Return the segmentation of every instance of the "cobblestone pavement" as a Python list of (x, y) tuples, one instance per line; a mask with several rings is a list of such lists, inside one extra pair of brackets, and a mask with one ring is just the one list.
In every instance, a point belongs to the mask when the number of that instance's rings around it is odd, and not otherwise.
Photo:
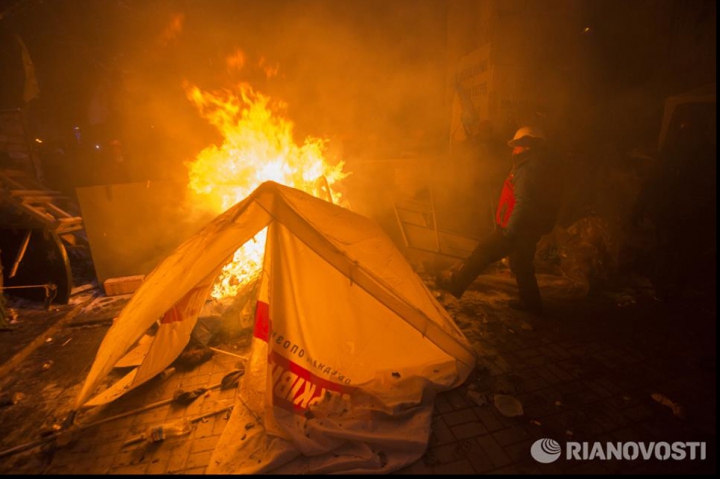
[[(715, 311), (689, 301), (674, 308), (641, 296), (580, 297), (566, 282), (552, 276), (541, 276), (541, 288), (546, 299), (547, 318), (539, 319), (508, 309), (504, 303), (516, 293), (512, 278), (506, 273), (481, 276), (460, 301), (437, 293), (474, 346), (479, 357), (478, 367), (462, 387), (437, 396), (431, 437), (424, 457), (399, 474), (555, 473), (581, 474), (602, 473), (715, 473), (716, 392)], [(194, 424), (191, 434), (152, 444), (144, 443), (123, 447), (124, 441), (152, 427), (181, 417), (192, 418), (232, 405), (235, 391), (210, 391), (185, 408), (167, 405), (86, 430), (76, 441), (63, 448), (23, 453), (0, 459), (0, 473), (107, 474), (203, 473), (229, 415), (221, 413)], [(24, 391), (26, 398), (14, 405), (0, 409), (2, 450), (37, 438), (39, 428), (61, 421), (68, 411), (104, 333), (106, 326), (86, 326), (65, 329), (23, 361), (14, 378), (3, 381), (3, 391)], [(531, 445), (539, 438), (552, 438), (564, 447), (567, 441), (591, 442), (644, 441), (706, 441), (708, 457), (703, 461), (559, 460), (550, 464), (537, 463), (530, 455)], [(81, 421), (96, 420), (125, 412), (146, 404), (170, 398), (177, 388), (188, 390), (217, 383), (239, 359), (219, 354), (196, 369), (153, 381)], [(505, 417), (493, 403), (495, 394), (511, 395), (523, 405), (523, 416)], [(654, 400), (652, 394), (660, 394), (683, 407), (685, 414), (675, 415), (671, 408)], [(54, 362), (50, 370), (41, 371), (50, 356)]]

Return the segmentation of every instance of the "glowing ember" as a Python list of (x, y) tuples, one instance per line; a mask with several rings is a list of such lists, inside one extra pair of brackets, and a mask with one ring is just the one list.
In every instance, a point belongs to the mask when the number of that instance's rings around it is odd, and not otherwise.
[[(186, 88), (189, 99), (195, 104), (201, 114), (224, 135), (222, 144), (207, 147), (192, 161), (188, 163), (190, 189), (206, 197), (218, 214), (246, 197), (263, 182), (270, 180), (299, 189), (324, 199), (332, 199), (336, 204), (341, 196), (332, 190), (333, 184), (347, 176), (342, 172), (343, 162), (333, 166), (328, 164), (323, 157), (326, 140), (308, 137), (300, 147), (293, 141), (293, 123), (283, 117), (286, 105), (276, 102), (252, 89), (248, 84), (239, 84), (237, 91), (205, 92), (194, 86)], [(233, 260), (225, 268), (216, 283), (212, 295), (216, 298), (235, 296), (242, 285), (255, 278), (261, 269), (266, 235), (264, 230), (251, 241), (236, 251)]]

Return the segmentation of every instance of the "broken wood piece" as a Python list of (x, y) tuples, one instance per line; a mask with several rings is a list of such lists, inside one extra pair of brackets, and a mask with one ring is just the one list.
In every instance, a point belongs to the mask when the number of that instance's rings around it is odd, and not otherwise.
[(130, 276), (115, 278), (111, 278), (104, 281), (103, 286), (107, 296), (113, 296), (134, 293), (142, 283), (144, 279), (145, 275), (133, 275), (135, 276)]

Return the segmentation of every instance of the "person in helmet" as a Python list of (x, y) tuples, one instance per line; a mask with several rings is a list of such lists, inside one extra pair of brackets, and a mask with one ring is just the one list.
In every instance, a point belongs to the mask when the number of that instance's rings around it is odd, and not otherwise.
[(436, 280), (436, 286), (460, 298), (473, 281), (491, 264), (509, 256), (511, 269), (515, 275), (519, 292), (519, 301), (512, 301), (509, 306), (538, 315), (542, 315), (542, 303), (533, 263), (537, 244), (540, 238), (551, 231), (555, 223), (559, 202), (560, 182), (553, 163), (546, 150), (544, 132), (537, 127), (526, 126), (519, 129), (508, 144), (512, 149), (513, 166), (504, 182), (495, 215), (495, 231), (481, 240), (468, 258), (460, 265), (440, 273)]

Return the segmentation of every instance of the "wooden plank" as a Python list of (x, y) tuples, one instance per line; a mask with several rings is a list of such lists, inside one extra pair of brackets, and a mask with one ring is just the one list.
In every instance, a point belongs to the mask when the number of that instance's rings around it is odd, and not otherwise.
[(62, 218), (58, 219), (58, 222), (63, 225), (68, 226), (69, 226), (82, 223), (82, 218), (80, 217), (72, 217), (68, 218)]
[(56, 220), (53, 216), (47, 213), (40, 209), (34, 207), (30, 205), (22, 205), (25, 210), (29, 212), (35, 217), (40, 220), (44, 224), (54, 229)]
[[(64, 240), (66, 236), (72, 237), (71, 233), (85, 229), (82, 224), (78, 225), (71, 226), (69, 227), (65, 227), (61, 225), (57, 228), (56, 233), (62, 235)], [(68, 242), (68, 243), (75, 247), (75, 244)]]
[(60, 192), (49, 190), (35, 190), (19, 189), (15, 189), (10, 191), (10, 195), (17, 197), (47, 196), (54, 197), (63, 196)]
[(12, 188), (10, 189), (22, 189), (26, 187), (13, 179), (13, 177), (2, 175), (0, 175), (0, 179), (6, 183)]
[(58, 198), (50, 196), (29, 196), (25, 197), (21, 197), (24, 204), (48, 204)]
[[(49, 202), (46, 205), (48, 209), (52, 210), (54, 212), (60, 216), (62, 216), (66, 218), (77, 218), (53, 203)], [(82, 221), (83, 220), (79, 217), (80, 221)]]

